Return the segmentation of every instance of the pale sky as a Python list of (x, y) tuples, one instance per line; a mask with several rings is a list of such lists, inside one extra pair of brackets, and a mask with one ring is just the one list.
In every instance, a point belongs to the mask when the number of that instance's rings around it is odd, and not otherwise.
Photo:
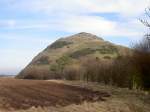
[(145, 8), (148, 7), (150, 0), (0, 0), (0, 74), (16, 74), (28, 64), (33, 58), (36, 55), (47, 46), (59, 38), (71, 35), (77, 33), (82, 32), (86, 32), (95, 34), (101, 37), (106, 40), (119, 44), (129, 46), (131, 42), (138, 40), (143, 36), (146, 30), (144, 26), (139, 22), (139, 18), (143, 17)]

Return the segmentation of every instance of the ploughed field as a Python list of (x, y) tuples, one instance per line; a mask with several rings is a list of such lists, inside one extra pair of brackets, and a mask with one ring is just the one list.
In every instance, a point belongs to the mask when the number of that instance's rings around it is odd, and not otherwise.
[(80, 87), (67, 85), (59, 83), (49, 81), (33, 80), (23, 80), (11, 78), (0, 78), (0, 108), (7, 109), (11, 108), (16, 109), (27, 109), (33, 107), (31, 106), (37, 107), (42, 106), (40, 107), (51, 106), (58, 106), (56, 105), (62, 106), (66, 106), (70, 104), (80, 104), (84, 101), (92, 102), (104, 100), (106, 99), (103, 97), (108, 97), (110, 96), (108, 93), (96, 91), (92, 91), (92, 90)]

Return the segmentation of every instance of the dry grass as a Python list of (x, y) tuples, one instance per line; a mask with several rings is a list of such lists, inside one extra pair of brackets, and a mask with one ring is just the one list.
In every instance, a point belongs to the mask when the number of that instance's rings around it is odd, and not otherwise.
[(92, 102), (97, 101), (102, 101), (106, 100), (102, 97), (106, 97), (111, 96), (105, 92), (93, 91), (89, 89), (67, 85), (54, 82), (43, 81), (37, 80), (23, 80), (8, 78), (1, 78), (0, 81), (0, 108), (7, 109), (7, 110), (20, 109), (27, 109), (33, 107), (33, 106), (37, 107), (58, 106), (56, 105), (65, 106), (72, 104), (80, 104), (84, 101)]
[[(92, 103), (88, 102), (83, 102), (83, 103), (79, 105), (73, 104), (63, 107), (58, 106), (56, 107), (47, 107), (41, 108), (43, 107), (36, 107), (38, 108), (33, 107), (27, 110), (23, 110), (13, 111), (16, 112), (149, 112), (149, 109), (146, 109), (142, 108), (139, 106), (135, 104), (129, 103), (131, 104), (125, 104), (125, 103), (121, 101), (113, 100), (114, 101), (110, 100), (112, 101), (100, 102), (96, 102)], [(12, 111), (3, 111), (6, 112), (14, 112)]]
[(13, 109), (10, 111), (0, 111), (1, 112), (146, 112), (150, 112), (150, 96), (149, 94), (145, 94), (145, 92), (143, 92), (135, 90), (136, 91), (131, 90), (113, 87), (102, 85), (104, 84), (92, 83), (87, 83), (80, 81), (68, 81), (52, 80), (46, 82), (54, 82), (58, 84), (62, 84), (71, 85), (84, 88), (92, 89), (95, 91), (107, 92), (112, 95), (111, 96), (111, 97), (104, 98), (107, 100), (105, 101), (101, 101), (91, 102), (85, 101), (80, 104), (75, 104), (73, 103), (69, 105), (63, 106), (58, 105), (54, 106), (44, 107), (37, 107), (33, 106), (29, 109), (25, 110), (15, 110), (13, 111)]

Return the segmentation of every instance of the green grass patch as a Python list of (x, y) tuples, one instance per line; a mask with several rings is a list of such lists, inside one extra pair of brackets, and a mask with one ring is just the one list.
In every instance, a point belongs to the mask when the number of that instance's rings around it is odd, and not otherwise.
[(96, 52), (97, 52), (101, 54), (113, 54), (118, 52), (117, 48), (113, 46), (107, 46), (109, 45), (105, 46), (101, 46), (97, 48), (85, 48), (74, 52), (70, 54), (70, 57), (74, 58), (78, 58), (82, 56), (84, 56), (95, 53)]

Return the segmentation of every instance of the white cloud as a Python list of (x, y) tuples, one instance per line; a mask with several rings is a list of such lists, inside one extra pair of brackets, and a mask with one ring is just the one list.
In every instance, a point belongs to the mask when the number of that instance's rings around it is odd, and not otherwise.
[(143, 11), (143, 9), (147, 7), (149, 3), (149, 1), (147, 0), (108, 0), (110, 1), (102, 0), (31, 0), (23, 0), (19, 1), (15, 0), (12, 2), (12, 0), (10, 0), (4, 3), (9, 7), (14, 9), (27, 11), (40, 12), (38, 11), (49, 13), (50, 15), (53, 14), (73, 14), (71, 13), (77, 14), (86, 13), (84, 14), (97, 12), (100, 13), (104, 13), (108, 12), (113, 13), (120, 13), (121, 15), (130, 16), (135, 16), (140, 15)]
[[(62, 25), (62, 26), (65, 31), (74, 32), (78, 32), (83, 31), (90, 32), (96, 34), (101, 35), (105, 37), (106, 36), (123, 36), (121, 35), (128, 36), (132, 36), (132, 33), (127, 29), (118, 27), (120, 23), (114, 21), (110, 21), (105, 19), (101, 17), (95, 16), (73, 16), (68, 18), (67, 18), (63, 20)], [(134, 31), (133, 33), (135, 33)]]
[[(85, 31), (102, 35), (103, 36), (135, 36), (144, 31), (140, 28), (143, 28), (142, 25), (135, 23), (129, 21), (133, 21), (136, 22), (137, 16), (141, 15), (143, 13), (144, 9), (148, 5), (148, 1), (146, 0), (108, 0), (110, 1), (102, 0), (54, 0), (43, 0), (45, 1), (37, 0), (23, 0), (19, 1), (15, 0), (8, 0), (3, 3), (7, 6), (12, 10), (21, 10), (27, 12), (37, 12), (37, 13), (41, 12), (47, 14), (49, 18), (45, 18), (48, 20), (41, 20), (43, 19), (35, 20), (7, 20), (0, 22), (0, 26), (4, 29), (15, 29), (22, 30), (26, 29), (47, 30), (52, 30), (70, 32), (78, 32)], [(108, 20), (106, 18), (95, 16), (88, 16), (89, 13), (105, 13), (107, 12), (112, 13), (116, 13), (120, 14), (119, 18), (124, 18), (123, 22)]]
[(0, 20), (0, 28), (6, 28), (4, 27), (11, 28), (12, 28), (16, 26), (16, 21), (14, 20)]
[(11, 29), (9, 30), (14, 29), (12, 30), (17, 29), (22, 29), (20, 30), (29, 29), (49, 29), (51, 24), (54, 24), (49, 22), (51, 21), (46, 21), (46, 22), (42, 20), (37, 20), (39, 21), (35, 20), (15, 20), (11, 19), (13, 20), (0, 20), (0, 28), (3, 29)]
[(15, 41), (15, 43), (19, 44), (21, 42), (28, 43), (28, 45), (31, 44), (31, 45), (34, 44), (38, 44), (36, 45), (40, 44), (41, 46), (41, 44), (46, 45), (48, 45), (54, 41), (51, 37), (43, 37), (42, 35), (42, 38), (39, 34), (39, 36), (37, 35), (33, 36), (27, 35), (24, 34), (24, 35), (13, 33), (0, 33), (0, 39), (4, 39), (8, 41)]
[(114, 22), (109, 21), (104, 19), (105, 18), (98, 17), (94, 16), (96, 17), (91, 16), (93, 17), (89, 16), (74, 16), (67, 18), (65, 20), (64, 19), (62, 23), (64, 28), (61, 28), (67, 31), (74, 32), (87, 31), (85, 32), (97, 33), (107, 35), (106, 33), (110, 33), (109, 34), (115, 29), (116, 25), (116, 23)]
[[(50, 0), (43, 0), (45, 1), (37, 0), (23, 0), (19, 1), (15, 0), (8, 0), (3, 3), (7, 6), (12, 10), (22, 10), (26, 12), (40, 12), (44, 13), (45, 12), (50, 17), (45, 20), (9, 20), (4, 22), (0, 22), (0, 26), (6, 29), (8, 28), (11, 29), (29, 29), (56, 30), (62, 30), (66, 32), (78, 32), (83, 31), (92, 32), (97, 34), (98, 33), (105, 36), (134, 36), (138, 34), (139, 34), (140, 30), (138, 30), (139, 26), (140, 25), (134, 24), (134, 28), (134, 29), (129, 27), (133, 25), (133, 23), (129, 22), (130, 21), (137, 21), (134, 17), (141, 15), (148, 4), (148, 0), (108, 0), (110, 1), (102, 0)], [(120, 18), (125, 17), (124, 23), (122, 23), (116, 20), (117, 21), (108, 20), (102, 17), (92, 16), (86, 16), (90, 13), (105, 13), (107, 12), (112, 13), (116, 13), (120, 14)]]
[[(13, 27), (9, 27), (12, 25), (7, 26), (8, 23), (10, 23), (10, 21), (9, 19), (7, 23), (5, 19), (5, 26), (3, 25), (2, 29), (16, 30), (24, 30), (26, 29), (31, 30), (36, 29), (38, 32), (38, 30), (49, 31), (53, 30), (54, 31), (62, 31), (67, 32), (76, 33), (84, 31), (84, 32), (88, 32), (100, 35), (103, 37), (112, 36), (134, 37), (143, 35), (144, 29), (143, 25), (137, 20), (139, 19), (131, 19), (128, 21), (121, 22), (119, 21), (114, 21), (108, 20), (103, 17), (97, 16), (78, 15), (67, 15), (69, 16), (54, 19), (50, 20), (30, 20), (26, 21), (22, 20), (16, 20), (13, 25)], [(21, 35), (17, 36), (15, 35), (17, 39), (25, 39), (25, 37)], [(45, 41), (45, 39), (40, 37), (39, 36), (39, 40), (36, 36), (36, 41)], [(0, 38), (1, 37), (6, 37), (12, 38), (12, 35), (10, 35), (10, 37), (6, 35), (6, 36), (1, 34)], [(32, 39), (32, 37), (30, 41), (31, 43)], [(35, 41), (35, 39), (32, 40)], [(13, 21), (12, 19), (11, 21)], [(2, 23), (1, 21), (0, 23)]]
[(105, 0), (95, 0), (91, 3), (93, 3), (93, 10), (95, 6), (95, 11), (100, 12), (111, 12), (120, 13), (121, 15), (128, 16), (137, 16), (141, 14), (142, 12), (143, 14), (143, 9), (144, 9), (148, 6), (149, 2), (148, 0), (109, 0), (109, 2)]

